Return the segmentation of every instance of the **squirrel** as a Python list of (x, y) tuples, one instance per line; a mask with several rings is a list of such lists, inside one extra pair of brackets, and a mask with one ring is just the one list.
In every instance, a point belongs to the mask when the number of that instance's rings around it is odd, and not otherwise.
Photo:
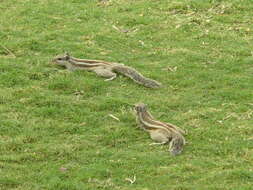
[(63, 55), (57, 56), (53, 59), (53, 63), (57, 65), (63, 66), (69, 70), (71, 71), (78, 70), (83, 70), (92, 71), (94, 72), (99, 76), (107, 78), (105, 81), (109, 81), (115, 79), (118, 75), (115, 73), (119, 73), (130, 78), (137, 83), (149, 88), (157, 88), (161, 86), (162, 85), (158, 82), (154, 80), (145, 77), (134, 69), (123, 64), (116, 63), (103, 61), (99, 60), (81, 59), (76, 58), (71, 56), (67, 53)]
[(137, 103), (139, 104), (135, 104), (134, 109), (136, 113), (136, 118), (141, 128), (148, 132), (150, 135), (151, 139), (159, 143), (151, 143), (154, 144), (165, 144), (169, 143), (169, 150), (172, 155), (177, 155), (181, 153), (186, 142), (185, 143), (185, 139), (182, 135), (186, 133), (183, 130), (176, 126), (168, 123), (165, 123), (155, 120), (152, 115), (148, 112), (147, 107), (144, 103)]

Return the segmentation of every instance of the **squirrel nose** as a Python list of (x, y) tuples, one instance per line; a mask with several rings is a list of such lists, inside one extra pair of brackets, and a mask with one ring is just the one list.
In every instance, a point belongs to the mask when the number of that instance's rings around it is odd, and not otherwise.
[(179, 154), (183, 151), (179, 150), (175, 150), (171, 151), (171, 154), (174, 156), (180, 155)]

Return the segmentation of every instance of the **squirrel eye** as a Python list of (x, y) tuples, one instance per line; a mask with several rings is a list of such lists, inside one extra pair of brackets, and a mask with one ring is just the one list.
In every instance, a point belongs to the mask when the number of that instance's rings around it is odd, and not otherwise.
[(62, 60), (62, 58), (57, 58), (57, 60)]

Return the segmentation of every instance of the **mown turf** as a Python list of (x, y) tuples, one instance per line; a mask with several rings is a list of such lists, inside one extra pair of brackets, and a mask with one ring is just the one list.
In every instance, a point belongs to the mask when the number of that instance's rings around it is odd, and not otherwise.
[[(252, 127), (253, 107), (253, 23), (252, 19), (253, 5), (251, 0), (233, 0), (229, 1), (213, 0), (208, 1), (188, 0), (179, 1), (173, 0), (112, 0), (106, 1), (84, 0), (9, 0), (0, 2), (0, 136), (0, 189), (32, 190), (41, 189), (59, 190), (109, 189), (159, 190), (163, 189), (186, 190), (206, 189), (215, 190), (252, 190), (253, 184), (253, 131)], [(68, 72), (50, 64), (50, 60), (56, 55), (66, 51), (77, 57), (120, 62), (135, 68), (145, 75), (163, 83), (163, 88), (156, 90), (147, 89), (124, 77), (120, 77), (113, 81), (107, 82), (91, 73), (83, 72)], [(131, 109), (135, 102), (143, 102), (149, 105), (151, 112), (158, 119), (176, 124), (189, 132), (186, 136), (187, 144), (182, 155), (173, 158), (168, 152), (166, 146), (148, 146), (152, 142), (146, 133), (137, 128), (134, 116)], [(120, 121), (113, 120), (108, 114), (118, 117)], [(133, 179), (135, 175), (136, 180), (132, 185), (127, 178)]]

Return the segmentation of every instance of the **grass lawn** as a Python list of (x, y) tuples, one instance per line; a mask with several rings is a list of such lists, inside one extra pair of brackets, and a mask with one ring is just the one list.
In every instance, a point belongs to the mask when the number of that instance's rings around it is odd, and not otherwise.
[[(253, 23), (252, 17), (253, 5), (251, 0), (232, 0), (228, 1), (216, 0), (203, 1), (195, 0), (110, 0), (106, 1), (90, 0), (1, 0), (0, 4), (0, 163), (0, 190), (93, 190), (97, 189), (118, 190), (247, 190), (252, 190), (253, 186)], [(162, 83), (164, 88), (154, 90), (145, 88), (122, 76), (110, 82), (106, 82), (92, 73), (82, 71), (70, 72), (50, 64), (50, 60), (56, 55), (66, 51), (77, 57), (118, 62), (135, 68), (143, 74)], [(148, 105), (152, 114), (159, 120), (175, 124), (187, 131), (186, 139), (187, 143), (182, 154), (174, 157), (169, 154), (166, 146), (148, 146), (152, 142), (148, 134), (138, 128), (132, 110), (132, 104), (142, 101)], [(120, 121), (114, 120), (109, 114), (119, 117)], [(135, 183), (131, 184), (129, 179), (136, 177)]]

